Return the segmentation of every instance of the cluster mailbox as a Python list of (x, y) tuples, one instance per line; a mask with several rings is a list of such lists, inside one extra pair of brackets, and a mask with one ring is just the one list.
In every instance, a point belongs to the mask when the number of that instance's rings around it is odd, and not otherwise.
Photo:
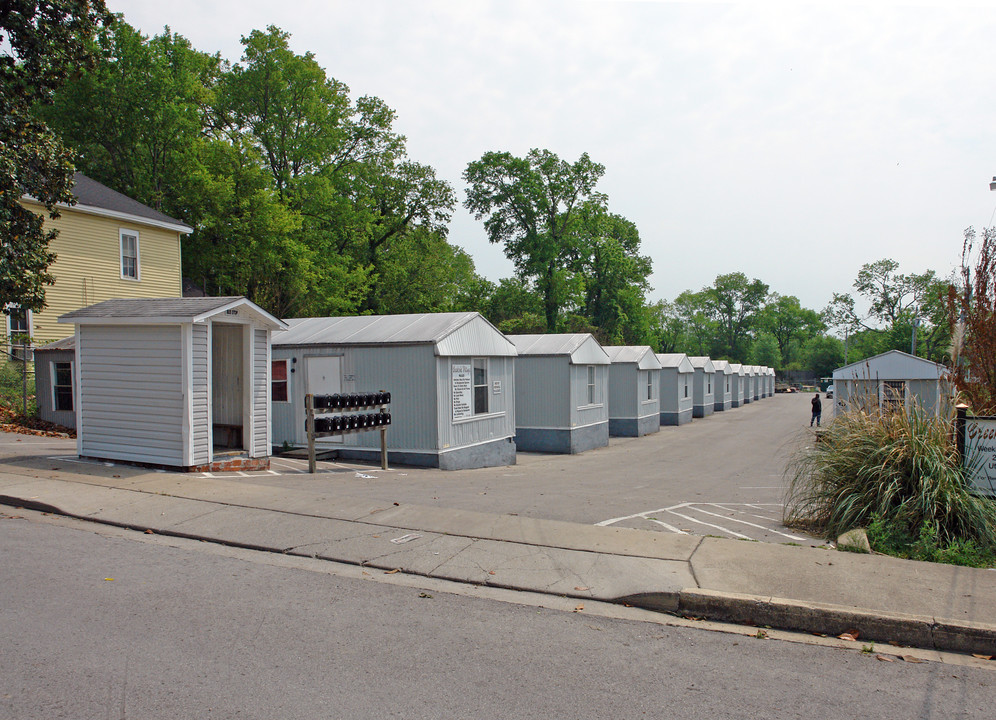
[(315, 419), (315, 434), (329, 433), (336, 434), (346, 431), (382, 427), (391, 424), (391, 414), (387, 412), (345, 415), (329, 417), (319, 417)]
[[(391, 393), (386, 391), (377, 392), (306, 395), (306, 413), (305, 426), (308, 437), (309, 472), (314, 473), (316, 468), (315, 439), (320, 436), (339, 435), (380, 429), (381, 434), (381, 463), (383, 468), (387, 470), (386, 429), (392, 422), (391, 414), (386, 408), (391, 402)], [(353, 411), (372, 408), (380, 408), (377, 412), (358, 413)]]
[(391, 404), (391, 393), (384, 391), (369, 393), (350, 393), (313, 396), (313, 408), (318, 409), (354, 409)]

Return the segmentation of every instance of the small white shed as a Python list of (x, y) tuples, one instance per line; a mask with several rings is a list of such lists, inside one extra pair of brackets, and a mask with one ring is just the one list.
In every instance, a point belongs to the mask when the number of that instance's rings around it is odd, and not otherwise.
[(609, 373), (609, 432), (611, 436), (640, 437), (660, 430), (660, 408), (659, 401), (661, 365), (650, 346), (609, 346), (604, 348), (611, 362)]
[(743, 365), (742, 367), (744, 372), (743, 379), (743, 384), (744, 404), (750, 404), (756, 399), (755, 395), (758, 377), (757, 372), (757, 366)]
[(731, 383), (731, 408), (738, 408), (744, 404), (744, 369), (742, 364), (736, 363), (731, 363), (730, 366), (731, 373), (730, 377)]
[(709, 357), (703, 356), (693, 356), (689, 358), (694, 369), (693, 388), (693, 417), (698, 418), (707, 417), (715, 412), (714, 391), (715, 366)]
[[(515, 465), (515, 345), (477, 312), (288, 319), (289, 330), (273, 342), (273, 371), (286, 379), (273, 399), (273, 438), (276, 445), (306, 446), (304, 395), (390, 391), (392, 423), (385, 433), (389, 458), (394, 463), (454, 469)], [(358, 433), (322, 438), (318, 444), (320, 450), (334, 451), (338, 457), (380, 461), (380, 433)]]
[(766, 377), (766, 396), (770, 397), (774, 395), (776, 372), (774, 368), (767, 368)]
[(724, 360), (712, 360), (715, 369), (714, 382), (714, 407), (715, 411), (719, 412), (727, 410), (732, 407), (732, 379), (733, 371), (729, 362)]
[(75, 358), (77, 447), (79, 456), (201, 471), (268, 468), (271, 445), (269, 433), (270, 349), (271, 333), (287, 326), (244, 297), (128, 299), (109, 300), (62, 315), (58, 322), (75, 324)]
[(885, 353), (859, 361), (837, 369), (833, 373), (835, 412), (841, 412), (853, 409), (865, 410), (907, 408), (916, 403), (931, 414), (939, 415), (949, 411), (953, 400), (953, 389), (949, 380), (947, 370), (943, 365), (897, 350), (892, 350)]
[(607, 446), (609, 441), (608, 390), (609, 358), (595, 338), (589, 333), (576, 334), (508, 335), (518, 354), (515, 363), (515, 392), (516, 446), (518, 450), (527, 451), (576, 454), (594, 448)]
[(665, 426), (683, 425), (693, 419), (693, 387), (694, 368), (685, 353), (673, 353), (671, 354), (657, 354), (657, 358), (662, 367), (660, 378), (660, 425)]

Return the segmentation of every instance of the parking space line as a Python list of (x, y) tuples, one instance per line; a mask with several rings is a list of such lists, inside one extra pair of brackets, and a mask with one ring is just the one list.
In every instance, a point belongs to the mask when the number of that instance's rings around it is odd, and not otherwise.
[(658, 524), (662, 526), (672, 533), (681, 534), (688, 534), (688, 533), (664, 522), (652, 517), (646, 517), (645, 519), (650, 522)]
[(760, 525), (744, 520), (740, 520), (734, 517), (723, 516), (701, 508), (694, 508), (697, 512), (701, 512), (705, 514), (726, 520), (739, 523), (762, 530), (766, 532), (770, 532), (795, 540), (806, 540), (803, 538)]
[(703, 521), (683, 514), (668, 510), (668, 511), (677, 516), (692, 522), (716, 529), (739, 538), (748, 540), (752, 539), (750, 537), (724, 527)]

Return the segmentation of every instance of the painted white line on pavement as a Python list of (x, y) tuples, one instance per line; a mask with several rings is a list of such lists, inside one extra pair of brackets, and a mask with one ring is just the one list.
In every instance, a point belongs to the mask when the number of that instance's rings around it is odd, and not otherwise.
[(661, 525), (669, 531), (678, 534), (688, 534), (688, 533), (664, 522), (652, 517), (644, 518), (651, 522)]
[(768, 532), (774, 533), (794, 540), (806, 540), (804, 538), (786, 533), (747, 521), (738, 519), (734, 517), (723, 516), (698, 507), (692, 507), (695, 511), (726, 520), (736, 522)]
[(721, 526), (710, 523), (669, 510), (668, 511), (672, 514), (692, 522), (716, 529), (739, 538), (751, 540), (750, 537)]
[[(632, 515), (621, 517), (599, 522), (594, 525), (599, 526), (606, 526), (627, 520), (638, 518), (646, 519), (647, 516), (653, 514), (669, 510), (669, 508), (660, 508), (660, 509), (638, 513)], [(677, 505), (671, 507), (681, 507), (684, 505)]]

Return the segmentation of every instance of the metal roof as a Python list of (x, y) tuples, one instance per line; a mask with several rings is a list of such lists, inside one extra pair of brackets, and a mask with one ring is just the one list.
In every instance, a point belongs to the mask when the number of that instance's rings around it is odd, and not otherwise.
[(660, 369), (661, 365), (652, 349), (648, 346), (605, 346), (603, 348), (612, 363), (637, 363), (640, 369)]
[(706, 372), (713, 373), (715, 372), (715, 367), (711, 359), (707, 356), (690, 356), (689, 359), (694, 368), (698, 369), (702, 369)]
[(34, 349), (35, 352), (44, 351), (52, 351), (75, 350), (75, 335), (73, 335), (68, 337), (39, 346)]
[(937, 380), (946, 375), (948, 371), (943, 365), (897, 350), (891, 350), (884, 353), (852, 363), (833, 371), (834, 381), (848, 379), (911, 380)]
[(743, 376), (744, 374), (744, 365), (737, 363), (730, 363), (730, 369), (732, 370), (732, 374)]
[(689, 360), (687, 355), (683, 353), (669, 353), (667, 354), (655, 354), (663, 369), (664, 368), (677, 368), (678, 373), (692, 373), (694, 369)]
[(95, 324), (171, 324), (202, 321), (222, 313), (237, 315), (241, 311), (246, 311), (272, 329), (284, 329), (287, 325), (244, 297), (228, 297), (166, 298), (112, 299), (67, 313), (57, 318), (60, 323)]
[(579, 360), (579, 364), (610, 364), (609, 357), (601, 346), (590, 333), (574, 333), (570, 334), (539, 334), (509, 335), (505, 337), (515, 345), (519, 356), (569, 356), (573, 359), (577, 356), (584, 355)]
[(477, 339), (489, 347), (481, 348), (481, 354), (505, 356), (515, 356), (517, 352), (513, 344), (477, 312), (432, 313), (397, 315), (303, 318), (287, 319), (288, 331), (275, 338), (272, 344), (284, 346), (317, 345), (338, 345), (369, 346), (399, 344), (434, 344), (439, 355), (457, 353), (455, 348), (451, 351), (444, 347), (446, 339), (459, 331), (477, 326)]
[(729, 362), (724, 360), (714, 360), (713, 363), (716, 373), (720, 373), (726, 375), (734, 374), (732, 368)]

